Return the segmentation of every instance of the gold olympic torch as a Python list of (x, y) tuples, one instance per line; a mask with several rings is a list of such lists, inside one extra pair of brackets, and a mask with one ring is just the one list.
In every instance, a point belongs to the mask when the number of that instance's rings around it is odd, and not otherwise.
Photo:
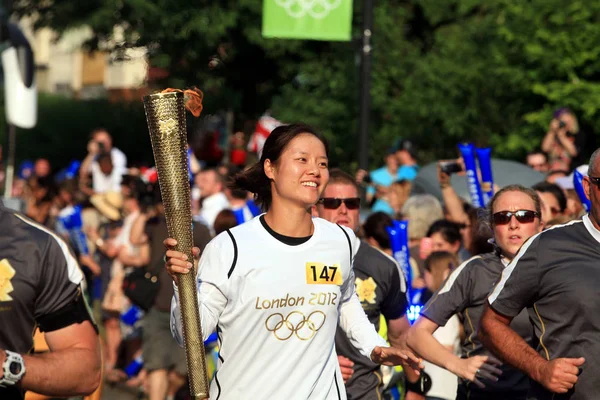
[[(161, 93), (144, 96), (144, 105), (158, 176), (169, 236), (177, 240), (176, 250), (185, 254), (192, 260), (193, 239), (190, 188), (188, 175), (186, 122), (185, 118), (186, 98), (188, 107), (196, 117), (201, 113), (202, 93), (198, 90), (189, 90), (183, 91), (168, 89)], [(195, 267), (191, 273), (180, 275), (178, 286), (184, 339), (186, 351), (189, 382), (191, 394), (194, 399), (207, 399), (209, 391), (205, 353), (198, 306)]]

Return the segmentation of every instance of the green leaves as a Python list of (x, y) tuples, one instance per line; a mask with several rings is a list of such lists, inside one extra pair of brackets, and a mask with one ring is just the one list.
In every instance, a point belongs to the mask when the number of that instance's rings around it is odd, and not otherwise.
[[(370, 160), (373, 167), (382, 163), (382, 153), (401, 137), (412, 139), (420, 150), (421, 161), (456, 155), (456, 142), (466, 140), (494, 147), (494, 156), (522, 159), (527, 152), (540, 144), (553, 110), (560, 106), (569, 106), (593, 131), (600, 132), (600, 1), (518, 0), (376, 0), (374, 14), (372, 88), (372, 108), (370, 130)], [(305, 121), (321, 129), (331, 141), (333, 163), (348, 167), (356, 166), (359, 101), (359, 50), (362, 1), (355, 0), (353, 42), (326, 42), (266, 39), (261, 36), (262, 0), (153, 0), (55, 0), (50, 8), (41, 0), (17, 1), (17, 14), (39, 14), (38, 26), (50, 26), (60, 32), (83, 24), (91, 26), (98, 39), (112, 38), (115, 26), (123, 27), (125, 46), (149, 46), (152, 64), (169, 70), (169, 79), (158, 84), (197, 85), (205, 89), (207, 108), (232, 108), (237, 116), (239, 125), (269, 109), (283, 122)], [(103, 42), (91, 40), (91, 45)]]

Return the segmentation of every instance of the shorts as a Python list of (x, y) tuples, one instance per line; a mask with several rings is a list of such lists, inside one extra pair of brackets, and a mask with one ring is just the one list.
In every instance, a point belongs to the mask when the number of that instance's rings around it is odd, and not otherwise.
[(160, 369), (173, 370), (181, 376), (187, 376), (187, 367), (185, 350), (179, 346), (173, 337), (170, 330), (170, 313), (151, 308), (143, 318), (142, 354), (144, 362), (144, 368), (149, 372)]

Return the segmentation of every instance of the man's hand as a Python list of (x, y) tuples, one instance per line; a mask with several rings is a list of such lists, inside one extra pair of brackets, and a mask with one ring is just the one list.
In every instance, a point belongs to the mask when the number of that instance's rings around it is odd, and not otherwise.
[(100, 265), (95, 262), (93, 258), (89, 255), (80, 254), (79, 258), (79, 262), (83, 265), (89, 268), (89, 269), (95, 277), (97, 277), (101, 275), (101, 269)]
[(408, 368), (414, 371), (416, 375), (420, 375), (420, 372), (424, 367), (421, 359), (416, 356), (409, 350), (402, 350), (391, 347), (384, 347), (376, 346), (371, 353), (371, 358), (373, 362), (383, 365), (391, 366), (400, 365), (404, 368)]
[(444, 161), (439, 161), (437, 164), (437, 171), (438, 183), (439, 181), (441, 187), (446, 187), (450, 185), (451, 179), (450, 175), (446, 173), (441, 170), (441, 163)]
[(559, 120), (555, 118), (553, 118), (550, 122), (549, 127), (549, 131), (555, 133), (559, 130)]
[(359, 169), (356, 173), (355, 177), (357, 184), (361, 185), (363, 182), (366, 176), (369, 174), (368, 171), (361, 169)]
[(97, 155), (99, 152), (99, 147), (97, 142), (93, 140), (91, 140), (88, 142), (87, 149), (88, 153), (92, 155)]
[(411, 286), (414, 289), (421, 289), (426, 287), (426, 283), (423, 277), (414, 277)]
[(100, 236), (96, 228), (91, 226), (85, 228), (84, 231), (86, 235), (87, 235), (91, 242), (95, 243), (99, 238), (100, 240)]
[(579, 367), (583, 365), (586, 360), (582, 357), (578, 358), (560, 358), (548, 361), (541, 365), (533, 378), (547, 389), (555, 393), (566, 393), (574, 386), (578, 379), (579, 371)]
[(472, 382), (480, 388), (484, 388), (486, 386), (479, 379), (484, 378), (496, 382), (502, 371), (496, 367), (501, 366), (501, 362), (495, 358), (490, 356), (475, 356), (464, 359), (461, 359), (453, 366), (449, 370), (456, 375), (464, 379), (466, 379)]
[(338, 360), (340, 367), (344, 383), (346, 383), (352, 376), (354, 372), (353, 369), (354, 363), (346, 357), (338, 355)]

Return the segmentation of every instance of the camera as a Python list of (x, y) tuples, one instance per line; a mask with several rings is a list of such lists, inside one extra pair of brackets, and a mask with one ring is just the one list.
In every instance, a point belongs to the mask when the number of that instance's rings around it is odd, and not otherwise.
[(461, 164), (455, 161), (443, 161), (441, 162), (440, 163), (440, 168), (442, 172), (448, 175), (462, 171), (462, 167)]
[(105, 151), (105, 146), (103, 142), (97, 142), (98, 149), (100, 153), (104, 153)]
[(566, 123), (564, 121), (560, 120), (559, 123), (559, 129), (561, 129), (565, 127), (566, 125)]
[(372, 182), (372, 179), (370, 175), (371, 174), (366, 174), (363, 179), (363, 182), (369, 184), (373, 183)]

